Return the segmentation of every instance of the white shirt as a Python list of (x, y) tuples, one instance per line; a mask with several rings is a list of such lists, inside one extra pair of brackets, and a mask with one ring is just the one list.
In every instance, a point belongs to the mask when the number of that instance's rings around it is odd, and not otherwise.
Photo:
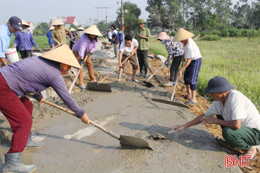
[(185, 57), (188, 59), (196, 60), (197, 59), (202, 58), (200, 51), (198, 47), (195, 42), (194, 42), (192, 38), (189, 38), (187, 43), (184, 47), (183, 49), (185, 54)]
[(132, 39), (132, 42), (130, 47), (126, 47), (125, 44), (125, 39), (121, 44), (119, 50), (121, 53), (122, 51), (124, 55), (129, 56), (136, 46), (137, 48), (138, 46), (138, 41), (136, 39)]
[(236, 90), (232, 90), (228, 95), (228, 97), (225, 103), (225, 105), (220, 101), (214, 101), (207, 111), (204, 114), (207, 116), (217, 115), (221, 115), (223, 117), (225, 121), (229, 121), (241, 119), (241, 125), (244, 127), (252, 128), (256, 128), (260, 131), (260, 116), (258, 111), (252, 102), (244, 95), (240, 92)]
[(117, 35), (118, 32), (115, 28), (112, 33), (112, 35)]
[(112, 32), (110, 30), (107, 35), (108, 37), (108, 39), (112, 39)]

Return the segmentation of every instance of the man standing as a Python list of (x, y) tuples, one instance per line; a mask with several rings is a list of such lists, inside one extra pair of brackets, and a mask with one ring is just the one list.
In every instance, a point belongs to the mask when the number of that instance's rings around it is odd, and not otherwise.
[(184, 57), (186, 57), (187, 61), (183, 67), (182, 67), (178, 73), (178, 77), (182, 76), (184, 70), (185, 70), (184, 77), (184, 79), (187, 91), (187, 96), (188, 101), (187, 103), (191, 105), (197, 103), (196, 96), (196, 92), (197, 86), (198, 76), (202, 62), (202, 57), (199, 49), (195, 42), (194, 42), (192, 38), (195, 35), (187, 31), (182, 28), (180, 28), (177, 33), (174, 39), (172, 40), (175, 42), (180, 41), (182, 42), (184, 46), (183, 51), (184, 49)]
[[(189, 122), (182, 125), (178, 125), (173, 128), (178, 133), (185, 129), (200, 123), (217, 124), (221, 126), (222, 130), (222, 135), (227, 143), (237, 148), (242, 150), (253, 159), (257, 152), (255, 145), (260, 145), (260, 116), (258, 111), (254, 105), (247, 97), (237, 90), (233, 90), (234, 86), (230, 84), (226, 78), (217, 76), (209, 80), (208, 85), (205, 91), (208, 92), (214, 101), (207, 111)], [(211, 117), (216, 114), (218, 118)]]
[(72, 34), (70, 30), (64, 26), (62, 25), (64, 24), (61, 20), (57, 19), (55, 19), (52, 24), (54, 27), (53, 33), (52, 34), (53, 40), (55, 44), (55, 46), (58, 45), (62, 44), (66, 44), (67, 41), (66, 40), (67, 37), (66, 32), (68, 32), (70, 36), (71, 39), (73, 39), (73, 38)]
[[(143, 19), (139, 19), (138, 23), (139, 27), (139, 35), (138, 33), (137, 38), (139, 45), (137, 52), (139, 62), (140, 70), (140, 76), (144, 75), (144, 77), (148, 77), (147, 70), (148, 65), (147, 58), (149, 46), (150, 29), (144, 27), (145, 22), (146, 23)], [(144, 74), (143, 72), (144, 70)]]
[(114, 44), (114, 48), (115, 58), (118, 58), (119, 48), (119, 42), (118, 31), (116, 30), (116, 26), (114, 25), (111, 26), (112, 32), (112, 44)]
[(5, 53), (9, 46), (11, 39), (11, 37), (12, 33), (16, 33), (17, 31), (22, 30), (22, 23), (21, 19), (15, 16), (14, 16), (10, 18), (7, 24), (1, 25), (0, 26), (0, 60), (3, 66), (7, 66), (7, 63), (5, 59)]

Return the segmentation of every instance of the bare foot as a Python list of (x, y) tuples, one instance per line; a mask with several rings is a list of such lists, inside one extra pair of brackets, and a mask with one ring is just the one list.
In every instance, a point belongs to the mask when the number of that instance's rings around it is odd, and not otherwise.
[(252, 146), (245, 154), (246, 155), (251, 155), (252, 156), (251, 159), (253, 159), (257, 152), (257, 151), (256, 147)]

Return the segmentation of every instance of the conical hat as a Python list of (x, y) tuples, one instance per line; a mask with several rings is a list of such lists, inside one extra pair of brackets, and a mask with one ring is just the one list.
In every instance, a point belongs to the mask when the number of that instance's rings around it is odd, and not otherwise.
[(52, 23), (52, 25), (63, 25), (64, 23), (59, 19), (55, 19)]
[(22, 25), (29, 26), (30, 26), (27, 22), (22, 19)]
[(84, 31), (84, 29), (81, 25), (78, 29), (78, 31)]
[(180, 28), (177, 33), (173, 40), (175, 42), (185, 40), (194, 36), (195, 35), (190, 32), (182, 28)]
[(49, 30), (53, 30), (54, 28), (52, 25), (49, 29)]
[(70, 49), (68, 45), (64, 44), (60, 46), (44, 53), (40, 56), (46, 59), (58, 62), (69, 65), (70, 66), (77, 68), (81, 68), (81, 67), (74, 55)]
[(84, 32), (84, 33), (98, 36), (102, 36), (102, 35), (99, 30), (96, 26), (97, 25), (91, 25), (91, 26), (87, 28)]
[(76, 30), (74, 28), (70, 28), (71, 33), (72, 32)]

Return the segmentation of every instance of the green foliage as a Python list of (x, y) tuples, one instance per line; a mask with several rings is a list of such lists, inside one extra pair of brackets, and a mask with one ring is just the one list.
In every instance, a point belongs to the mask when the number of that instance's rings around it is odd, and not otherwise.
[[(137, 23), (138, 19), (141, 14), (141, 12), (140, 8), (138, 8), (136, 4), (130, 2), (126, 2), (123, 4), (124, 12), (124, 16), (125, 22), (124, 20), (125, 31), (128, 32), (134, 31), (138, 29), (138, 25)], [(121, 18), (122, 14), (121, 13), (121, 9), (118, 9), (117, 24), (116, 22), (117, 27), (121, 26)]]
[(229, 37), (229, 33), (228, 29), (224, 29), (220, 31), (220, 35), (218, 36), (225, 37)]
[(42, 23), (41, 23), (38, 25), (37, 26), (34, 30), (33, 33), (33, 35), (38, 36), (45, 36), (47, 34), (49, 27), (48, 23), (44, 22)]
[(221, 40), (221, 37), (220, 37), (216, 35), (205, 35), (207, 36), (203, 36), (201, 39), (201, 40), (210, 41), (217, 41)]

